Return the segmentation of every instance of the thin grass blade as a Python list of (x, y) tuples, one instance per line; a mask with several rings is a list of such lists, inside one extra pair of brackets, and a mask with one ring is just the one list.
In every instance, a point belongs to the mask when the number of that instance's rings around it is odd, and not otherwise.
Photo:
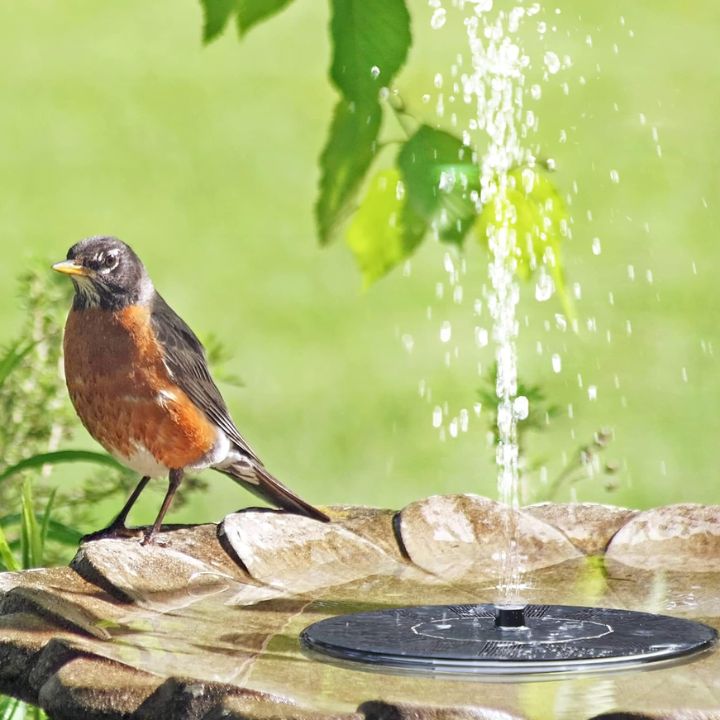
[(45, 465), (55, 465), (76, 462), (89, 462), (113, 468), (122, 468), (121, 464), (108, 454), (98, 452), (82, 450), (64, 450), (37, 454), (24, 459), (0, 472), (0, 483), (25, 470), (39, 468)]
[[(6, 570), (13, 571), (18, 571), (20, 567), (8, 543), (4, 532), (0, 526), (0, 562)], [(2, 715), (0, 715), (0, 720), (2, 720)]]

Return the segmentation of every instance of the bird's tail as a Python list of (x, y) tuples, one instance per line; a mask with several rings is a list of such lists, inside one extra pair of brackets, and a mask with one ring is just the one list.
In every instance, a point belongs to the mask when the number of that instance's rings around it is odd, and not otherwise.
[(227, 475), (253, 493), (268, 502), (291, 513), (303, 515), (326, 523), (331, 519), (325, 514), (300, 498), (273, 476), (262, 466), (249, 459), (223, 468), (215, 468)]

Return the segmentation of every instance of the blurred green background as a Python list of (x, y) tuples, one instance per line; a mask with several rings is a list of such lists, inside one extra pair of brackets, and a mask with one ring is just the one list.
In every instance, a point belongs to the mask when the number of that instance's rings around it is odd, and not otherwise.
[[(272, 471), (314, 503), (359, 503), (396, 507), (427, 494), (464, 491), (495, 495), (495, 469), (486, 439), (492, 412), (486, 407), (457, 438), (441, 437), (431, 421), (433, 407), (446, 403), (450, 417), (477, 401), (478, 363), (488, 369), (492, 353), (473, 344), (473, 325), (489, 326), (488, 317), (473, 318), (473, 298), (482, 296), (487, 256), (469, 240), (463, 303), (436, 298), (436, 284), (446, 280), (442, 259), (446, 248), (427, 241), (413, 260), (410, 274), (397, 271), (364, 293), (350, 252), (342, 245), (319, 249), (311, 214), (318, 180), (317, 164), (335, 97), (328, 81), (327, 5), (301, 0), (239, 41), (232, 29), (209, 48), (201, 45), (202, 14), (195, 0), (107, 3), (83, 0), (0, 3), (2, 94), (0, 105), (0, 342), (8, 341), (20, 321), (14, 279), (31, 262), (61, 259), (70, 245), (88, 234), (115, 234), (134, 246), (146, 263), (158, 289), (201, 336), (216, 335), (233, 355), (226, 368), (242, 376), (244, 388), (223, 388), (238, 425)], [(541, 43), (532, 23), (525, 28), (532, 57), (542, 57), (543, 46), (572, 57), (572, 66), (556, 75), (532, 108), (540, 118), (539, 151), (557, 160), (556, 184), (572, 198), (573, 238), (564, 248), (567, 278), (581, 287), (578, 334), (557, 328), (558, 301), (535, 302), (533, 284), (522, 287), (520, 372), (526, 383), (538, 383), (565, 414), (532, 438), (529, 455), (546, 461), (550, 479), (571, 452), (604, 426), (616, 434), (606, 457), (620, 462), (619, 487), (610, 495), (598, 478), (575, 485), (571, 496), (639, 507), (682, 501), (718, 502), (719, 323), (720, 203), (720, 67), (717, 43), (720, 7), (714, 0), (678, 5), (667, 0), (578, 4), (565, 0), (545, 8), (546, 39)], [(465, 46), (463, 28), (430, 29), (427, 2), (410, 0), (415, 44), (397, 85), (415, 115), (432, 123), (434, 116), (421, 98)], [(209, 521), (254, 500), (222, 475), (212, 474), (210, 490), (169, 519)], [(157, 510), (158, 496), (148, 496), (135, 519), (149, 522)], [(438, 330), (445, 319), (453, 323), (452, 343), (441, 345)], [(432, 390), (432, 400), (420, 399), (418, 387), (423, 380)], [(79, 467), (56, 474), (59, 482), (71, 482)], [(560, 374), (550, 366), (553, 352), (563, 356)], [(73, 446), (94, 447), (92, 440), (79, 433)], [(113, 512), (100, 507), (98, 525)], [(446, 366), (445, 352), (458, 355)]]

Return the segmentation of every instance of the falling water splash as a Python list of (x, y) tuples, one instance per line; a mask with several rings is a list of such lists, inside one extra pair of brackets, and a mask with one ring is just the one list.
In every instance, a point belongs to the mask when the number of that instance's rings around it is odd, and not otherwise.
[[(499, 12), (492, 20), (482, 8), (489, 10), (490, 3), (475, 3), (475, 14), (465, 20), (472, 60), (473, 73), (463, 78), (464, 95), (476, 104), (477, 118), (470, 122), (470, 130), (487, 135), (487, 148), (481, 159), (481, 191), (478, 203), (493, 210), (494, 221), (487, 224), (488, 244), (492, 257), (489, 267), (491, 290), (487, 302), (493, 322), (493, 338), (496, 347), (498, 412), (497, 417), (498, 442), (497, 446), (498, 486), (500, 500), (513, 510), (505, 515), (508, 544), (504, 555), (500, 586), (501, 596), (505, 602), (516, 601), (520, 582), (520, 561), (517, 550), (517, 511), (519, 507), (519, 484), (517, 422), (527, 411), (526, 403), (517, 398), (517, 358), (516, 341), (518, 330), (516, 311), (519, 298), (519, 288), (515, 273), (517, 239), (515, 210), (508, 198), (510, 169), (530, 165), (535, 161), (531, 154), (521, 143), (521, 136), (528, 134), (523, 122), (523, 69), (530, 61), (512, 37), (526, 11), (518, 6), (507, 12)], [(473, 145), (482, 147), (482, 139), (476, 137)]]
[[(480, 166), (481, 191), (473, 198), (479, 210), (492, 213), (486, 225), (487, 241), (492, 257), (489, 267), (490, 289), (485, 300), (492, 319), (497, 368), (496, 389), (498, 400), (497, 425), (497, 446), (498, 486), (500, 499), (509, 509), (506, 515), (507, 546), (503, 557), (499, 589), (503, 602), (519, 601), (521, 560), (518, 553), (517, 511), (519, 507), (519, 454), (517, 438), (517, 422), (528, 416), (528, 398), (518, 397), (517, 340), (519, 325), (516, 312), (519, 299), (519, 288), (516, 274), (518, 237), (516, 209), (511, 200), (517, 176), (512, 170), (522, 167), (522, 189), (529, 192), (534, 180), (535, 158), (525, 141), (534, 127), (533, 115), (524, 111), (524, 72), (531, 62), (520, 45), (517, 34), (522, 20), (539, 12), (540, 5), (517, 5), (508, 10), (493, 10), (493, 0), (454, 0), (453, 4), (463, 11), (472, 71), (461, 76), (463, 100), (475, 110), (462, 136), (466, 145), (480, 149), (476, 159)], [(436, 13), (440, 6), (437, 0), (429, 0)]]

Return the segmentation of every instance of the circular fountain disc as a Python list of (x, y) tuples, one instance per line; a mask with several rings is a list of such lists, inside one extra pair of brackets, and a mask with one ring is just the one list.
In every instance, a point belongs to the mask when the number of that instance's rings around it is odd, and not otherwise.
[(710, 648), (718, 638), (715, 630), (697, 622), (660, 615), (612, 609), (566, 606), (526, 605), (524, 627), (495, 627), (495, 605), (413, 606), (411, 607), (339, 616), (320, 621), (306, 628), (300, 636), (306, 649), (342, 660), (404, 669), (408, 671), (511, 674), (608, 670), (678, 658)]

